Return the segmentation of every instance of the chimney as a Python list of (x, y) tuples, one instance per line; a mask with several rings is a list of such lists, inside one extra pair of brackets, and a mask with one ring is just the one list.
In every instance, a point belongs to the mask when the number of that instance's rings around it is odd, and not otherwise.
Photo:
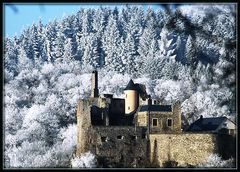
[(153, 104), (156, 105), (157, 104), (157, 100), (155, 100), (157, 99), (153, 100)]
[(98, 82), (98, 73), (96, 70), (92, 72), (92, 78), (91, 78), (92, 80), (91, 83), (92, 81), (91, 86), (91, 97), (99, 97)]
[(152, 105), (152, 101), (151, 96), (149, 96), (148, 101), (148, 105)]

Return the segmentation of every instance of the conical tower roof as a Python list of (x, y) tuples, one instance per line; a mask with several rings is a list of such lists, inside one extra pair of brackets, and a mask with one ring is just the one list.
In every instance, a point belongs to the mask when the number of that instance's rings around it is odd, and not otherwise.
[(124, 90), (137, 90), (137, 87), (134, 83), (132, 79), (131, 79), (128, 84)]

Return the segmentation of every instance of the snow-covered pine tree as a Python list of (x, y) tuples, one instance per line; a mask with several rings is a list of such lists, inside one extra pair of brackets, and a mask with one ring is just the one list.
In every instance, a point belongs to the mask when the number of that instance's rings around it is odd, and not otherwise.
[(83, 20), (82, 19), (84, 14), (84, 10), (82, 7), (77, 13), (73, 21), (73, 26), (74, 32), (75, 34), (73, 35), (76, 41), (76, 53), (75, 60), (77, 60), (81, 61), (82, 54), (82, 50), (81, 41), (80, 42), (82, 35), (82, 24)]
[(62, 62), (63, 59), (64, 49), (65, 38), (64, 37), (62, 23), (59, 23), (57, 27), (56, 39), (54, 40), (53, 47), (53, 54), (52, 54), (54, 59), (56, 60), (54, 61), (61, 62)]
[(106, 15), (103, 8), (99, 8), (101, 9), (97, 9), (94, 14), (93, 21), (92, 27), (93, 25), (93, 31), (99, 33), (99, 34), (103, 32), (104, 28), (105, 28), (107, 23), (106, 19)]
[(46, 41), (47, 57), (47, 61), (49, 62), (53, 62), (55, 59), (55, 54), (54, 49), (55, 43), (57, 36), (57, 26), (58, 24), (56, 18), (54, 21), (50, 22), (46, 25), (45, 34)]
[(72, 44), (73, 44), (72, 41), (72, 39), (71, 38), (67, 38), (65, 41), (64, 49), (63, 60), (65, 62), (69, 62), (73, 60), (74, 58), (74, 52)]
[[(81, 23), (80, 18), (78, 14), (79, 14), (79, 12), (77, 13), (76, 14), (71, 17), (73, 17), (72, 22), (72, 29), (74, 34), (75, 34), (79, 31), (81, 30)], [(75, 35), (74, 37), (76, 38)]]
[(181, 36), (177, 36), (176, 45), (176, 60), (182, 62), (184, 64), (186, 64), (185, 51), (185, 43), (182, 37)]
[(170, 59), (175, 60), (176, 54), (176, 37), (173, 33), (169, 33), (169, 32), (164, 26), (162, 30), (161, 29), (160, 38), (161, 36), (159, 43), (159, 51), (160, 51), (159, 53), (164, 56)]
[(156, 13), (156, 33), (158, 37), (159, 40), (160, 36), (161, 31), (164, 26), (165, 20), (165, 15), (163, 11), (164, 10), (158, 9), (157, 9), (155, 13)]
[(27, 57), (33, 60), (33, 46), (31, 38), (31, 27), (26, 28), (24, 29), (22, 34), (20, 38), (21, 38), (21, 41), (19, 41), (19, 45), (23, 47), (24, 47), (25, 50), (27, 54)]
[(195, 43), (191, 35), (189, 35), (186, 43), (185, 55), (187, 62), (188, 66), (189, 64), (190, 66), (193, 70), (197, 67), (197, 52)]
[[(218, 62), (212, 66), (213, 74), (213, 82), (219, 84), (221, 88), (222, 87), (226, 86), (231, 89), (232, 93), (233, 93), (233, 97), (230, 101), (231, 103), (230, 108), (232, 113), (236, 112), (236, 74), (235, 72), (236, 68), (236, 64), (235, 64), (229, 60), (229, 49), (228, 51), (224, 45), (223, 45), (221, 49), (219, 51), (220, 56)], [(234, 56), (233, 54), (232, 52), (232, 56)]]
[(10, 38), (5, 38), (4, 43), (4, 51), (3, 49), (4, 55), (4, 66), (10, 77), (11, 75), (12, 79), (18, 72), (17, 66), (18, 60), (18, 47), (17, 38), (13, 39), (15, 40), (8, 39)]
[(82, 19), (82, 34), (85, 35), (90, 34), (88, 33), (92, 32), (92, 17), (91, 13), (92, 14), (90, 10), (86, 9), (84, 9), (84, 13)]
[(122, 35), (123, 39), (126, 39), (127, 34), (128, 30), (129, 32), (128, 25), (132, 15), (131, 14), (132, 11), (130, 6), (129, 5), (125, 5), (121, 10), (119, 14), (119, 21), (118, 19), (119, 25), (119, 30), (121, 33), (121, 37)]
[(104, 55), (102, 41), (102, 37), (107, 24), (107, 18), (106, 9), (102, 8), (98, 9), (97, 9), (93, 18), (93, 32), (95, 33), (95, 37), (97, 42), (97, 50), (99, 58), (99, 67), (103, 67), (104, 63)]
[(41, 52), (40, 59), (41, 57), (40, 62), (42, 63), (46, 61), (47, 61), (47, 48), (46, 43), (45, 30), (45, 26), (43, 24), (41, 18), (38, 22), (37, 27), (38, 37), (39, 35), (40, 47)]
[(72, 38), (73, 34), (74, 34), (73, 27), (72, 25), (74, 20), (73, 21), (74, 17), (73, 15), (70, 16), (66, 17), (62, 20), (61, 25), (62, 29), (61, 27), (61, 30), (64, 36), (64, 38)]
[(128, 34), (126, 39), (124, 43), (123, 41), (123, 46), (121, 47), (123, 52), (122, 57), (121, 57), (123, 65), (125, 69), (125, 70), (122, 71), (122, 73), (127, 73), (132, 75), (135, 74), (137, 69), (136, 68), (135, 60), (136, 56), (135, 44), (133, 36), (130, 34)]
[(87, 65), (94, 67), (92, 68), (96, 69), (98, 68), (100, 64), (99, 59), (97, 48), (98, 48), (97, 39), (94, 35), (95, 34), (91, 33), (87, 36), (86, 37), (86, 42), (82, 58), (82, 61), (84, 66), (89, 66)]
[(104, 32), (102, 41), (103, 43), (103, 49), (105, 54), (105, 58), (104, 62), (105, 66), (106, 67), (110, 70), (116, 71), (120, 71), (122, 64), (122, 62), (118, 52), (119, 52), (118, 50), (120, 43), (120, 35), (117, 21), (113, 14), (111, 14), (109, 18), (108, 24), (107, 24), (105, 32)]
[[(133, 15), (131, 15), (129, 21), (127, 22), (125, 22), (125, 29), (124, 31), (126, 32), (126, 36), (124, 37), (127, 37), (127, 34), (131, 34), (133, 36), (134, 40), (138, 45), (139, 41), (139, 38), (142, 34), (144, 23), (143, 24), (144, 19), (143, 12), (141, 9), (142, 8), (132, 7), (132, 11)], [(137, 48), (135, 45), (135, 49)]]
[(153, 59), (158, 59), (158, 57), (156, 57), (156, 53), (158, 50), (158, 45), (156, 40), (154, 38), (151, 42), (149, 49), (148, 55), (144, 62), (142, 66), (142, 73), (148, 74), (149, 77), (154, 78), (158, 75), (157, 74), (161, 72), (161, 68), (159, 68), (159, 64), (158, 63), (154, 64), (155, 63), (152, 63), (157, 61)]
[(156, 63), (158, 70), (155, 71), (155, 76), (159, 77), (163, 77), (165, 79), (171, 79), (176, 78), (175, 73), (177, 70), (176, 66), (175, 65), (176, 59), (175, 61), (176, 55), (176, 36), (171, 33), (164, 27), (163, 27), (160, 34), (160, 39), (158, 42), (159, 49), (157, 50), (156, 54), (156, 58), (157, 58), (159, 62)]
[(91, 36), (89, 38), (90, 33), (92, 33), (93, 29), (92, 25), (93, 17), (93, 12), (89, 10), (85, 9), (83, 9), (82, 8), (80, 17), (81, 23), (82, 25), (80, 26), (81, 30), (80, 30), (76, 33), (77, 49), (77, 56), (76, 58), (80, 60), (84, 61), (84, 65), (86, 65), (85, 61), (86, 63), (90, 57), (88, 57), (84, 56), (84, 51), (86, 56), (85, 47), (85, 46), (89, 44), (88, 41), (89, 40)]
[(119, 73), (127, 73), (130, 71), (127, 71), (127, 70), (129, 66), (128, 62), (128, 58), (125, 45), (126, 45), (123, 36), (122, 38), (121, 36), (119, 45), (118, 50), (118, 54), (121, 60), (122, 64), (122, 66), (120, 68)]
[(139, 54), (139, 61), (137, 63), (138, 68), (139, 66), (138, 72), (139, 70), (140, 74), (144, 74), (145, 72), (144, 68), (143, 70), (144, 63), (148, 60), (148, 55), (151, 45), (151, 44), (156, 38), (156, 34), (154, 26), (154, 21), (152, 18), (150, 22), (149, 20), (147, 27), (144, 29), (143, 33), (140, 38), (138, 50), (137, 50)]
[(63, 23), (62, 26), (62, 31), (64, 35), (65, 42), (65, 46), (67, 44), (72, 44), (68, 46), (71, 46), (71, 59), (75, 59), (77, 54), (76, 55), (77, 51), (77, 47), (76, 36), (75, 37), (76, 33), (75, 30), (78, 26), (74, 27), (76, 26), (73, 25), (78, 23), (74, 23), (75, 19), (75, 15), (72, 15), (64, 19), (62, 23)]
[(18, 58), (18, 67), (19, 71), (21, 71), (25, 69), (29, 69), (28, 70), (32, 68), (33, 68), (33, 61), (27, 57), (27, 54), (24, 48), (21, 46), (18, 51), (19, 51)]
[(43, 51), (42, 53), (43, 49), (43, 44), (42, 33), (40, 32), (42, 28), (40, 27), (42, 27), (41, 22), (39, 26), (38, 26), (35, 24), (32, 25), (31, 30), (31, 35), (30, 40), (31, 38), (32, 44), (31, 42), (33, 49), (33, 54), (34, 64), (36, 65), (40, 65), (43, 60), (42, 59)]
[(154, 28), (156, 25), (156, 15), (154, 11), (151, 6), (149, 6), (146, 11), (145, 18), (145, 23), (146, 25), (144, 26), (153, 25)]

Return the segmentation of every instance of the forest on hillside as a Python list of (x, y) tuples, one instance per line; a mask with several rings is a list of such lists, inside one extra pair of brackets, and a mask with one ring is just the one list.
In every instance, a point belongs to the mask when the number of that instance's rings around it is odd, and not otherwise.
[(102, 7), (94, 9), (81, 9), (75, 14), (44, 24), (40, 20), (22, 31), (21, 35), (10, 38), (4, 37), (4, 137), (4, 162), (6, 167), (69, 167), (72, 159), (72, 154), (76, 145), (76, 108), (78, 99), (90, 96), (91, 71), (96, 68), (99, 72), (99, 88), (100, 94), (107, 93), (114, 93), (114, 97), (123, 97), (123, 90), (130, 79), (146, 85), (147, 91), (152, 97), (161, 99), (164, 104), (170, 104), (180, 100), (182, 113), (187, 123), (191, 123), (201, 116), (205, 117), (226, 116), (235, 122), (236, 114), (236, 5), (227, 5), (198, 5), (180, 6), (175, 11), (146, 9), (140, 6), (126, 6), (122, 8), (113, 8)]

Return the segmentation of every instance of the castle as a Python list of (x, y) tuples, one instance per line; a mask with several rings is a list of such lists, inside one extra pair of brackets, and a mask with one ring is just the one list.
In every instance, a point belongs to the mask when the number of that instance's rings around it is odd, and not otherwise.
[[(198, 164), (204, 162), (211, 153), (219, 153), (227, 158), (235, 152), (234, 145), (235, 143), (230, 135), (223, 135), (207, 132), (188, 132), (182, 131), (181, 121), (181, 111), (180, 102), (170, 105), (162, 105), (159, 100), (155, 100), (147, 93), (144, 85), (135, 83), (131, 79), (124, 90), (124, 99), (114, 98), (112, 94), (99, 95), (98, 84), (98, 75), (97, 71), (92, 71), (92, 81), (91, 96), (87, 99), (79, 100), (77, 108), (77, 142), (76, 155), (79, 156), (83, 153), (89, 151), (96, 155), (99, 167), (154, 167), (181, 166), (193, 166)], [(226, 138), (229, 142), (225, 142)], [(223, 148), (227, 145), (227, 149)]]

